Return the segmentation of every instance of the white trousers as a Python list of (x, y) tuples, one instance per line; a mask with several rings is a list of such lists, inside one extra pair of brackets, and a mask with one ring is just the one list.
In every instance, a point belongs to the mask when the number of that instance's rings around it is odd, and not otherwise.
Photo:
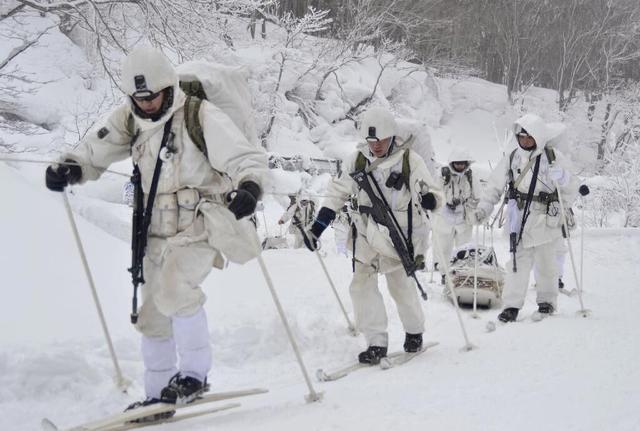
[(143, 335), (141, 348), (145, 370), (145, 391), (147, 397), (159, 398), (163, 388), (167, 386), (169, 379), (179, 371), (184, 376), (190, 376), (204, 382), (211, 368), (212, 357), (207, 320), (205, 310), (201, 308), (192, 316), (176, 316), (171, 319), (173, 337), (150, 337)]
[[(558, 246), (556, 252), (556, 262), (558, 266), (558, 278), (562, 279), (564, 272), (564, 267), (566, 259), (566, 256), (568, 252), (568, 248), (566, 244), (566, 239), (563, 238), (562, 241), (558, 241)], [(534, 264), (534, 277), (537, 283), (538, 277), (539, 279), (538, 272), (538, 266)]]
[(141, 287), (142, 302), (136, 327), (144, 336), (167, 338), (173, 335), (172, 317), (179, 316), (191, 316), (201, 309), (206, 299), (200, 285), (211, 271), (216, 252), (210, 247), (206, 241), (202, 241), (183, 246), (169, 244), (166, 239), (150, 238), (144, 260), (144, 273), (146, 283)]
[[(350, 287), (350, 293), (354, 309), (356, 327), (364, 336), (368, 346), (388, 346), (388, 334), (387, 330), (388, 320), (383, 298), (378, 287), (378, 272), (372, 266), (356, 262), (354, 275)], [(389, 291), (395, 303), (404, 328), (405, 332), (414, 334), (423, 333), (425, 320), (416, 287), (412, 279), (408, 278), (403, 268), (386, 274), (385, 275)]]
[(523, 308), (529, 283), (530, 274), (535, 264), (537, 270), (536, 275), (536, 303), (548, 302), (556, 308), (558, 291), (558, 267), (556, 258), (559, 241), (563, 241), (562, 237), (538, 246), (527, 248), (518, 247), (516, 255), (517, 272), (513, 273), (513, 257), (507, 262), (505, 281), (505, 286), (502, 297), (504, 308)]
[(473, 226), (463, 223), (455, 225), (451, 225), (443, 221), (437, 224), (437, 228), (433, 228), (433, 242), (434, 262), (438, 263), (440, 271), (444, 272), (444, 266), (439, 266), (444, 262), (448, 265), (451, 259), (451, 255), (454, 245), (457, 247), (469, 243), (472, 238)]

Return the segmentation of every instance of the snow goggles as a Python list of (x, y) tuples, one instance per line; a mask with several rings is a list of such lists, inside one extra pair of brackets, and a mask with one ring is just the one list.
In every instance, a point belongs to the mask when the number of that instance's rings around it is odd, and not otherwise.
[(150, 102), (156, 99), (161, 93), (162, 92), (159, 92), (155, 93), (151, 93), (143, 95), (135, 95), (135, 94), (131, 97), (138, 102)]

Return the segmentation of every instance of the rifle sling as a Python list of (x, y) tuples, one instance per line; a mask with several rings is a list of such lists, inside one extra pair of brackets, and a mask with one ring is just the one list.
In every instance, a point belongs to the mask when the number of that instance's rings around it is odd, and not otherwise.
[(153, 207), (157, 191), (160, 173), (163, 162), (160, 155), (161, 155), (163, 148), (165, 148), (169, 139), (173, 116), (165, 124), (161, 144), (159, 148), (155, 166), (151, 184), (144, 212), (143, 236), (146, 238), (151, 219)]
[(523, 210), (523, 215), (517, 242), (518, 243), (521, 241), (525, 225), (528, 218), (530, 212), (530, 208), (534, 193), (537, 182), (539, 170), (540, 165), (541, 155), (538, 155), (535, 159), (535, 164), (533, 170), (532, 176), (527, 195), (525, 204)]

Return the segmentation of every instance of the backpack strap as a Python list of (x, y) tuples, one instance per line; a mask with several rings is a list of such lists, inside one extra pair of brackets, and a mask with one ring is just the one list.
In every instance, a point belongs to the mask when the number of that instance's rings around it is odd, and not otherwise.
[(190, 138), (199, 150), (208, 158), (208, 153), (201, 123), (200, 124), (199, 113), (203, 100), (194, 96), (187, 96), (184, 106), (184, 117), (187, 130)]
[(471, 194), (472, 197), (473, 195), (473, 186), (472, 171), (469, 167), (465, 172), (465, 174), (464, 174), (467, 179), (469, 183)]

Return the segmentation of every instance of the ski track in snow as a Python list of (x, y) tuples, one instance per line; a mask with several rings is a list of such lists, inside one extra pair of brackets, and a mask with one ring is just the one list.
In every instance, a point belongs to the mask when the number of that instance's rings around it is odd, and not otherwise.
[[(269, 387), (270, 393), (240, 400), (241, 408), (181, 423), (156, 426), (156, 430), (265, 430), (361, 430), (417, 429), (477, 430), (640, 430), (639, 398), (640, 374), (634, 360), (640, 355), (635, 329), (639, 324), (636, 282), (640, 276), (636, 257), (640, 249), (640, 233), (636, 230), (587, 231), (585, 237), (585, 306), (593, 311), (590, 318), (577, 317), (578, 299), (560, 295), (558, 313), (536, 324), (528, 318), (535, 309), (535, 293), (530, 291), (519, 322), (502, 326), (492, 333), (485, 333), (486, 322), (495, 319), (499, 309), (479, 310), (480, 319), (472, 319), (469, 310), (463, 311), (469, 338), (478, 349), (461, 353), (464, 342), (452, 305), (441, 296), (441, 285), (428, 283), (429, 273), (419, 275), (432, 294), (424, 306), (427, 318), (425, 338), (441, 344), (403, 366), (389, 370), (365, 369), (336, 382), (318, 383), (313, 376), (317, 368), (331, 369), (353, 360), (365, 343), (348, 335), (345, 322), (316, 257), (305, 250), (271, 250), (263, 254), (316, 389), (325, 393), (320, 403), (305, 404), (307, 389), (256, 261), (213, 272), (204, 284), (214, 355), (214, 367), (210, 376), (213, 391), (258, 387)], [(102, 213), (85, 198), (72, 196), (72, 205), (92, 220), (92, 224), (75, 214), (124, 375), (135, 382), (126, 395), (118, 392), (113, 383), (113, 369), (60, 198), (26, 181), (5, 165), (0, 163), (0, 182), (9, 188), (0, 218), (1, 262), (6, 299), (0, 306), (0, 430), (38, 430), (41, 417), (48, 417), (65, 428), (118, 411), (142, 396), (142, 370), (136, 333), (127, 321), (130, 305), (129, 246), (95, 226), (116, 230), (123, 213), (122, 205), (101, 203)], [(330, 231), (324, 241), (326, 263), (349, 313), (350, 259), (336, 254)], [(382, 288), (389, 313), (390, 349), (401, 348), (404, 335), (393, 304)], [(265, 213), (271, 225), (283, 209), (273, 200), (267, 199)], [(507, 260), (506, 240), (496, 234), (496, 246), (501, 263)], [(564, 278), (569, 290), (575, 287), (568, 259)], [(574, 253), (579, 260), (579, 230), (573, 237)]]

